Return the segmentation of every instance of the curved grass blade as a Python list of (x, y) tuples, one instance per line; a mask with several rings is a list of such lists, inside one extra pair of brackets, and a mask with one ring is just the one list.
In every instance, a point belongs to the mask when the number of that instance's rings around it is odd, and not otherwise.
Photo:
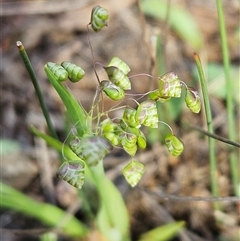
[(105, 235), (108, 240), (115, 241), (129, 241), (129, 215), (122, 196), (121, 194), (112, 182), (105, 175), (103, 167), (102, 162), (99, 162), (92, 170), (94, 173), (93, 177), (97, 186), (101, 200), (101, 204), (100, 209), (98, 213), (97, 219), (97, 223), (100, 231)]
[(77, 123), (76, 129), (79, 136), (83, 136), (85, 134), (90, 134), (91, 132), (91, 123), (90, 118), (86, 112), (77, 101), (57, 79), (47, 66), (46, 64), (44, 68), (44, 69), (49, 80), (58, 93), (64, 104), (68, 113), (68, 115), (74, 125), (75, 124)]
[(158, 227), (149, 231), (149, 232), (143, 234), (140, 239), (139, 241), (150, 241), (148, 240), (155, 241), (169, 241), (176, 236), (179, 231), (184, 227), (185, 223), (184, 221), (180, 221), (178, 222), (170, 223), (163, 226)]

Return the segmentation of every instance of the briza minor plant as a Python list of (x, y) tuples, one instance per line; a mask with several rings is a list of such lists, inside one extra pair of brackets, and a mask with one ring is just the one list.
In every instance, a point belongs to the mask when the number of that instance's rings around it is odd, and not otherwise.
[[(102, 161), (106, 155), (110, 153), (113, 147), (119, 147), (124, 149), (130, 156), (131, 160), (123, 170), (122, 172), (128, 183), (133, 187), (139, 182), (144, 172), (145, 168), (143, 164), (137, 161), (135, 156), (138, 148), (145, 149), (147, 145), (146, 137), (141, 129), (142, 125), (148, 128), (158, 128), (159, 123), (164, 123), (159, 120), (156, 103), (159, 101), (163, 103), (168, 101), (172, 98), (180, 98), (182, 93), (182, 89), (185, 88), (185, 101), (188, 108), (195, 113), (199, 113), (201, 106), (200, 98), (196, 90), (188, 86), (182, 81), (180, 81), (176, 73), (172, 72), (167, 73), (160, 77), (148, 76), (158, 80), (158, 89), (143, 94), (133, 101), (138, 105), (136, 109), (127, 105), (115, 107), (123, 109), (123, 115), (117, 118), (111, 119), (108, 114), (108, 111), (101, 112), (101, 99), (103, 93), (114, 101), (121, 101), (134, 94), (128, 94), (127, 91), (131, 90), (131, 78), (137, 76), (129, 76), (130, 68), (124, 61), (117, 57), (113, 57), (107, 66), (102, 66), (108, 77), (108, 80), (100, 80), (95, 68), (95, 62), (93, 67), (99, 84), (97, 88), (92, 109), (88, 114), (79, 104), (79, 107), (83, 114), (84, 119), (78, 119), (73, 123), (76, 128), (76, 134), (72, 133), (70, 137), (69, 148), (80, 158), (77, 160), (66, 160), (59, 169), (57, 175), (61, 178), (77, 188), (81, 188), (84, 182), (85, 165), (92, 168)], [(45, 65), (45, 71), (50, 81), (54, 78), (60, 83), (68, 79), (73, 82), (78, 82), (84, 77), (85, 73), (83, 69), (73, 63), (65, 61), (60, 65), (50, 62)], [(90, 25), (93, 31), (98, 32), (108, 24), (108, 11), (100, 6), (95, 6), (92, 11)], [(168, 150), (173, 156), (177, 156), (181, 154), (184, 148), (183, 144), (173, 132), (170, 126), (164, 122), (169, 127), (170, 132), (165, 138), (165, 143)], [(97, 116), (93, 116), (94, 109), (97, 109)], [(141, 98), (147, 96), (146, 100), (140, 102)], [(89, 126), (84, 130), (83, 125)], [(90, 39), (89, 43), (92, 50)], [(95, 120), (95, 125), (92, 124)]]
[[(17, 46), (31, 77), (39, 99), (51, 136), (42, 133), (32, 127), (33, 133), (42, 138), (50, 145), (62, 153), (65, 159), (57, 172), (57, 176), (78, 189), (81, 194), (85, 192), (84, 187), (88, 188), (88, 184), (95, 186), (99, 199), (99, 207), (94, 222), (97, 226), (99, 231), (110, 241), (130, 241), (129, 228), (129, 216), (122, 195), (104, 173), (103, 162), (104, 157), (115, 147), (122, 148), (130, 155), (131, 159), (122, 172), (128, 183), (133, 187), (137, 185), (144, 173), (145, 166), (137, 160), (136, 155), (138, 148), (145, 149), (147, 145), (147, 139), (141, 127), (157, 129), (160, 123), (167, 125), (171, 131), (165, 138), (166, 147), (172, 155), (177, 156), (181, 154), (184, 148), (183, 143), (175, 135), (171, 127), (159, 119), (156, 103), (160, 102), (164, 104), (172, 98), (180, 98), (184, 87), (185, 89), (185, 101), (187, 105), (194, 113), (198, 113), (201, 108), (200, 98), (195, 90), (187, 86), (184, 82), (180, 81), (176, 73), (172, 72), (167, 73), (160, 77), (154, 77), (147, 74), (141, 74), (130, 76), (130, 68), (124, 61), (117, 57), (113, 57), (106, 66), (94, 61), (94, 56), (90, 38), (88, 33), (89, 44), (93, 61), (93, 67), (98, 83), (91, 110), (87, 112), (64, 85), (64, 81), (69, 80), (75, 83), (83, 79), (86, 75), (84, 69), (69, 61), (65, 61), (60, 64), (49, 62), (45, 65), (44, 69), (51, 84), (58, 93), (66, 108), (66, 114), (74, 126), (63, 144), (58, 140), (52, 125), (35, 75), (22, 43), (18, 41)], [(159, 81), (159, 88), (140, 95), (128, 94), (131, 89), (131, 80), (142, 75), (146, 75)], [(87, 27), (91, 26), (92, 30), (97, 33), (108, 24), (109, 15), (107, 9), (97, 6), (92, 9), (91, 19)], [(112, 110), (103, 111), (102, 100), (104, 94), (117, 103)], [(172, 237), (185, 225), (182, 221), (171, 226), (171, 231), (166, 231), (168, 239)], [(100, 64), (109, 78), (101, 81), (95, 68), (96, 64)], [(122, 116), (111, 119), (109, 113), (115, 109), (122, 109)], [(123, 98), (137, 104), (136, 108), (126, 105), (121, 105)], [(135, 100), (133, 96), (139, 96)], [(160, 228), (156, 235), (160, 232)]]

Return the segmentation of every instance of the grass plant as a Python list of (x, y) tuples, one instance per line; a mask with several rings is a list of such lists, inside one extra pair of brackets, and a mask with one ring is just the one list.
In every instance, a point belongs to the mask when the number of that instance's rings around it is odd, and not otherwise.
[[(51, 146), (59, 151), (63, 150), (66, 161), (65, 162), (67, 166), (73, 163), (83, 163), (84, 169), (82, 173), (84, 176), (86, 188), (89, 181), (95, 188), (100, 198), (99, 208), (95, 220), (96, 225), (99, 230), (108, 240), (115, 241), (126, 241), (130, 240), (129, 231), (129, 219), (127, 210), (122, 197), (120, 193), (114, 185), (106, 176), (104, 172), (102, 160), (98, 160), (98, 162), (94, 164), (94, 167), (85, 166), (85, 164), (80, 156), (66, 145), (58, 141), (54, 135), (50, 136), (40, 132), (33, 127), (31, 129), (34, 134), (42, 138)], [(55, 69), (61, 70), (61, 66), (58, 66), (52, 63), (48, 63), (45, 67), (46, 74), (50, 82), (57, 92), (66, 108), (67, 115), (71, 122), (75, 124), (76, 132), (79, 138), (83, 138), (93, 135), (91, 110), (88, 114), (81, 105), (59, 80), (65, 78), (63, 74), (57, 75), (61, 72), (56, 72)], [(172, 225), (176, 228), (168, 227), (165, 231), (160, 229), (154, 232), (154, 236), (159, 235), (160, 230), (162, 235), (166, 232), (166, 240), (176, 235), (183, 225), (183, 222)], [(26, 66), (31, 66), (31, 64), (24, 47), (22, 43), (18, 40), (17, 45), (20, 54)], [(42, 102), (42, 95), (38, 87), (35, 83), (36, 77), (32, 68), (27, 68), (34, 84), (38, 90), (36, 92), (41, 102)], [(83, 189), (79, 190), (80, 196), (85, 197), (84, 192), (88, 191)], [(139, 142), (141, 146), (145, 146), (145, 142), (142, 136)], [(126, 142), (125, 150), (132, 151), (131, 147)], [(45, 115), (47, 121), (47, 125), (51, 127), (51, 122), (48, 120), (49, 116)], [(32, 215), (34, 215), (26, 209), (22, 209), (23, 212)], [(68, 178), (69, 175), (68, 170), (63, 176), (63, 178)], [(95, 7), (92, 14), (100, 9)], [(77, 182), (77, 187), (81, 189), (80, 182)], [(109, 66), (109, 74), (111, 77), (111, 70)], [(78, 170), (71, 169), (72, 173)], [(130, 175), (130, 179), (133, 179), (131, 172)], [(170, 137), (170, 147), (171, 149), (171, 135)], [(91, 17), (91, 21), (94, 21), (93, 17)], [(61, 170), (65, 170), (65, 165)], [(10, 207), (14, 210), (14, 205)], [(74, 180), (79, 178), (77, 175)], [(74, 182), (67, 179), (70, 183)], [(123, 88), (124, 88), (124, 85), (119, 85)], [(100, 120), (98, 116), (96, 120)], [(73, 185), (76, 185), (75, 180)], [(127, 117), (126, 115), (126, 121), (128, 121)], [(75, 72), (71, 72), (72, 75)], [(95, 103), (92, 105), (95, 107)], [(71, 180), (73, 180), (72, 175)]]
[[(142, 177), (145, 167), (136, 160), (135, 154), (138, 148), (146, 148), (147, 139), (140, 130), (140, 126), (144, 125), (150, 128), (155, 128), (160, 123), (158, 116), (160, 112), (159, 102), (165, 103), (173, 97), (177, 101), (181, 94), (182, 88), (186, 88), (185, 101), (189, 109), (195, 113), (199, 113), (201, 106), (200, 99), (197, 92), (178, 79), (177, 75), (173, 72), (165, 74), (160, 77), (155, 77), (159, 82), (158, 89), (142, 95), (148, 98), (149, 102), (137, 103), (138, 108), (134, 109), (129, 106), (123, 106), (124, 112), (121, 123), (116, 123), (108, 117), (108, 112), (102, 112), (101, 99), (102, 94), (105, 94), (113, 100), (117, 101), (125, 97), (125, 92), (131, 88), (131, 84), (127, 75), (130, 69), (125, 63), (117, 58), (113, 58), (109, 65), (103, 67), (109, 77), (109, 81), (100, 81), (95, 68), (93, 49), (89, 38), (90, 48), (92, 52), (93, 66), (98, 84), (91, 111), (87, 112), (71, 93), (65, 85), (65, 77), (58, 71), (70, 71), (67, 77), (73, 82), (79, 81), (75, 71), (76, 65), (71, 63), (65, 68), (54, 63), (47, 63), (44, 68), (47, 78), (60, 97), (66, 109), (66, 115), (74, 126), (74, 130), (70, 134), (74, 139), (63, 143), (59, 141), (53, 126), (36, 76), (23, 44), (18, 40), (17, 45), (20, 54), (29, 74), (33, 84), (49, 129), (50, 135), (41, 132), (32, 126), (31, 131), (38, 137), (44, 139), (48, 145), (63, 153), (65, 159), (58, 172), (58, 176), (79, 189), (79, 195), (88, 206), (84, 211), (91, 213), (89, 220), (89, 225), (84, 224), (73, 216), (53, 205), (45, 203), (40, 203), (6, 185), (1, 182), (1, 207), (17, 211), (35, 218), (51, 228), (51, 232), (55, 233), (59, 232), (74, 238), (82, 238), (87, 236), (93, 227), (99, 231), (107, 241), (130, 241), (130, 218), (123, 197), (118, 189), (107, 177), (104, 170), (103, 161), (106, 154), (110, 152), (113, 146), (121, 146), (129, 155), (131, 160), (123, 170), (123, 174), (130, 185), (134, 187)], [(206, 81), (198, 54), (194, 53), (194, 57), (198, 70), (203, 94), (206, 113), (206, 118), (209, 136), (209, 153), (211, 184), (212, 193), (214, 202), (218, 196), (217, 175), (217, 167), (215, 149), (215, 140)], [(198, 50), (202, 48), (203, 43), (201, 34), (187, 12), (180, 8), (174, 6), (169, 16), (170, 26), (193, 48)], [(216, 0), (218, 8), (227, 90), (227, 102), (229, 126), (229, 139), (235, 141), (234, 123), (232, 87), (229, 72), (229, 60), (223, 14), (222, 11), (221, 0)], [(186, 224), (181, 221), (158, 227), (142, 235), (138, 241), (165, 241), (173, 239)], [(144, 0), (139, 3), (144, 13), (163, 18), (167, 10), (167, 1)], [(98, 32), (107, 25), (108, 17), (108, 11), (99, 6), (93, 8), (89, 25), (92, 26), (93, 31)], [(170, 153), (174, 156), (180, 155), (183, 150), (183, 144), (175, 135), (169, 125), (165, 123), (171, 133), (165, 139), (166, 145)], [(232, 151), (230, 160), (235, 193), (239, 196), (238, 164), (236, 156)], [(93, 187), (99, 197), (99, 203), (96, 214), (91, 211), (91, 205), (86, 198), (89, 186)], [(183, 101), (172, 105), (173, 118), (177, 118), (175, 114), (181, 112)], [(51, 234), (46, 233), (41, 239), (46, 241)], [(96, 161), (92, 166), (89, 159), (93, 158), (93, 154)], [(188, 24), (185, 28), (181, 28), (183, 22)], [(97, 116), (93, 116), (94, 111), (99, 112)], [(57, 239), (54, 234), (52, 240)], [(162, 55), (156, 57), (162, 59)], [(93, 153), (89, 154), (88, 149)]]

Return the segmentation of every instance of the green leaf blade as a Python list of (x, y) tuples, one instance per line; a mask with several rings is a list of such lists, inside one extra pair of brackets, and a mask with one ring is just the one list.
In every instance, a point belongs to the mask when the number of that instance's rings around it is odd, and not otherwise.
[(140, 239), (139, 241), (150, 241), (148, 240), (155, 241), (166, 241), (170, 240), (175, 237), (180, 230), (184, 227), (185, 223), (184, 221), (179, 221), (181, 222), (170, 223), (163, 226), (161, 226), (149, 231), (149, 232), (143, 234)]
[(1, 208), (4, 208), (17, 211), (19, 212), (37, 219), (43, 223), (51, 227), (55, 228), (60, 229), (63, 233), (72, 237), (82, 237), (86, 235), (88, 231), (85, 225), (83, 224), (73, 216), (69, 214), (69, 216), (66, 220), (66, 212), (55, 206), (45, 203), (41, 203), (34, 200), (25, 195), (18, 191), (0, 182), (1, 190), (2, 194), (1, 203)]
[(91, 132), (91, 123), (90, 118), (86, 112), (80, 105), (76, 100), (67, 90), (61, 83), (59, 83), (57, 79), (47, 66), (46, 64), (44, 68), (44, 69), (48, 78), (52, 85), (58, 93), (64, 104), (68, 113), (69, 118), (71, 119), (72, 123), (76, 125), (76, 129), (79, 136), (83, 136), (85, 134), (90, 134)]

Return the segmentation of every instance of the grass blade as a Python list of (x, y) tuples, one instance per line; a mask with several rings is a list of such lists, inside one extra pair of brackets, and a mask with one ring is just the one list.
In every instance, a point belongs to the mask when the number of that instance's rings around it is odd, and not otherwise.
[[(234, 105), (233, 84), (233, 80), (231, 80), (230, 75), (230, 61), (228, 48), (226, 31), (223, 11), (222, 2), (221, 0), (216, 0), (218, 16), (220, 31), (221, 42), (223, 58), (224, 70), (225, 74), (226, 88), (227, 114), (228, 122), (228, 136), (231, 141), (236, 141), (236, 131), (234, 117)], [(240, 174), (239, 167), (239, 163), (237, 159), (236, 153), (232, 152), (230, 154), (230, 166), (232, 177), (233, 186), (235, 195), (239, 196), (240, 198), (240, 187), (239, 189), (240, 182), (239, 178)]]
[[(206, 115), (206, 119), (208, 131), (209, 133), (214, 134), (213, 128), (212, 117), (210, 106), (210, 103), (208, 94), (207, 85), (204, 74), (200, 59), (197, 53), (194, 53), (194, 59), (196, 63), (197, 66), (200, 79), (201, 86), (204, 102), (205, 109)], [(214, 196), (218, 196), (218, 191), (217, 180), (218, 174), (216, 158), (215, 153), (215, 141), (213, 138), (209, 138), (209, 150), (210, 168), (211, 188), (213, 197)]]
[(29, 216), (33, 217), (37, 219), (43, 223), (53, 228), (59, 228), (61, 232), (67, 235), (74, 237), (82, 237), (86, 235), (87, 229), (84, 224), (83, 224), (73, 216), (69, 214), (66, 218), (66, 212), (53, 205), (38, 202), (34, 200), (12, 188), (0, 182), (1, 192), (1, 208), (9, 209), (17, 211)]
[(171, 223), (161, 226), (149, 231), (149, 232), (143, 234), (140, 239), (139, 241), (150, 241), (148, 240), (155, 241), (165, 241), (172, 240), (183, 227), (184, 227), (185, 223), (183, 221), (172, 223)]
[(45, 119), (47, 123), (48, 128), (52, 137), (53, 137), (56, 139), (58, 138), (50, 118), (49, 113), (45, 104), (43, 95), (40, 89), (37, 78), (34, 71), (29, 58), (28, 57), (27, 53), (23, 45), (20, 41), (17, 41), (16, 45), (17, 45), (20, 55), (22, 59), (29, 74), (33, 84), (38, 98), (40, 103), (41, 108), (43, 112)]
[(91, 132), (91, 123), (90, 118), (86, 112), (80, 105), (77, 101), (57, 79), (55, 75), (50, 71), (46, 65), (45, 65), (44, 69), (48, 78), (52, 85), (58, 93), (64, 104), (68, 113), (68, 117), (71, 119), (72, 123), (77, 125), (76, 126), (77, 132), (79, 136), (83, 136), (85, 134), (90, 134)]

